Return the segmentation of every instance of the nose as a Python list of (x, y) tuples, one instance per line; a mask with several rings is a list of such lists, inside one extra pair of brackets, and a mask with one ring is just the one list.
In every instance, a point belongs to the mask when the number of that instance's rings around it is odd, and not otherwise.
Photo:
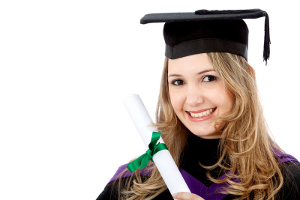
[(195, 86), (189, 86), (187, 90), (186, 97), (186, 104), (192, 107), (198, 106), (199, 104), (204, 103), (204, 93), (199, 87)]

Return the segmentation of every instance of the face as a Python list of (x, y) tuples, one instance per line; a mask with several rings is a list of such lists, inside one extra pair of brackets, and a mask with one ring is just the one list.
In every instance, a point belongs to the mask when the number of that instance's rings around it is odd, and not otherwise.
[(215, 71), (206, 53), (203, 53), (176, 59), (169, 59), (168, 66), (168, 79), (169, 93), (172, 106), (176, 114), (181, 121), (193, 134), (206, 139), (219, 138), (221, 137), (220, 133), (217, 133), (214, 124), (213, 116), (222, 116), (229, 113), (231, 111), (233, 104), (233, 99), (231, 94)]

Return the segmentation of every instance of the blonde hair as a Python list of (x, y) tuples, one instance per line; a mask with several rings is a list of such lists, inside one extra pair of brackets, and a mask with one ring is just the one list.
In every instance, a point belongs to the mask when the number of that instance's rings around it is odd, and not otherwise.
[[(230, 183), (227, 187), (223, 189), (222, 193), (237, 195), (242, 199), (249, 199), (250, 194), (255, 200), (270, 199), (274, 200), (275, 196), (283, 185), (283, 177), (280, 166), (275, 156), (275, 151), (282, 151), (268, 133), (268, 127), (264, 117), (256, 83), (254, 71), (244, 58), (235, 54), (215, 52), (207, 54), (215, 70), (233, 96), (234, 100), (234, 104), (230, 113), (225, 116), (217, 116), (215, 123), (215, 128), (222, 133), (220, 144), (220, 159), (214, 166), (202, 166), (208, 169), (213, 169), (219, 166), (224, 170), (229, 171), (224, 179), (215, 179), (208, 173), (208, 178), (215, 183)], [(163, 138), (177, 166), (180, 166), (183, 150), (186, 145), (188, 137), (188, 130), (177, 117), (170, 102), (167, 77), (168, 73), (168, 60), (166, 57), (162, 76), (160, 90), (157, 107), (156, 116), (156, 126)], [(155, 165), (149, 164), (149, 168), (152, 172), (151, 176), (146, 180), (142, 180), (139, 172), (135, 172), (128, 181), (124, 190), (119, 193), (119, 199), (123, 198), (128, 199), (153, 199), (161, 193), (167, 188), (158, 171)], [(233, 181), (238, 179), (239, 182)]]

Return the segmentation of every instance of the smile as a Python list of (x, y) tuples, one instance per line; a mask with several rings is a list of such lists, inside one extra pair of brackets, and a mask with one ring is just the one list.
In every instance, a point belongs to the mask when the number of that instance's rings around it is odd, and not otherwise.
[(206, 110), (202, 112), (198, 112), (198, 113), (194, 111), (189, 111), (185, 112), (187, 113), (189, 118), (191, 119), (189, 120), (196, 121), (202, 121), (208, 119), (212, 117), (214, 112), (215, 112), (216, 108), (212, 108), (207, 110)]

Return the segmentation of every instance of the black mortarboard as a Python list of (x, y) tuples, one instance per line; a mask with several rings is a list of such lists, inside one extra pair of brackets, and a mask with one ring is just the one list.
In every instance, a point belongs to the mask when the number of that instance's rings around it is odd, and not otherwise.
[(217, 52), (227, 52), (237, 54), (243, 56), (247, 61), (248, 41), (248, 29), (246, 24), (242, 19), (253, 19), (265, 16), (265, 36), (263, 58), (266, 63), (270, 53), (269, 19), (268, 15), (265, 11), (258, 9), (251, 9), (249, 10), (224, 10), (220, 11), (216, 10), (211, 11), (205, 10), (200, 10), (188, 13), (155, 13), (146, 15), (139, 21), (142, 24), (157, 22), (165, 22), (163, 33), (166, 45), (166, 49), (165, 53), (166, 57), (173, 59), (200, 53)]

